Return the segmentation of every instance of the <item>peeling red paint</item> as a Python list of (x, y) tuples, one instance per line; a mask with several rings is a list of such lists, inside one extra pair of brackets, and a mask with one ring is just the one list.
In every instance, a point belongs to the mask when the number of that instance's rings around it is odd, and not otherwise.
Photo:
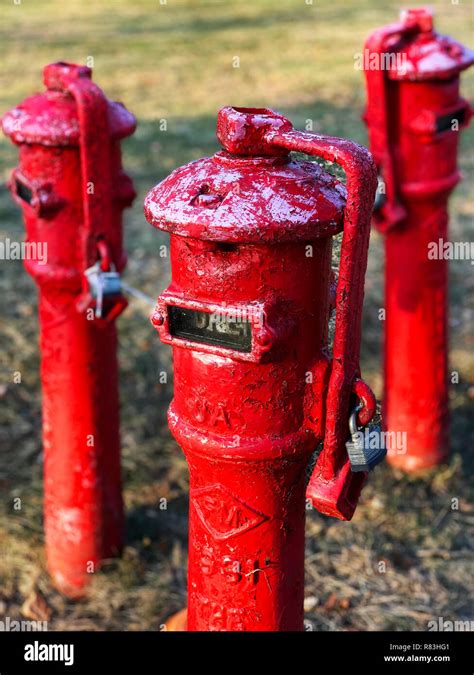
[(370, 147), (386, 186), (386, 200), (374, 215), (374, 225), (385, 235), (385, 291), (384, 392), (383, 419), (386, 431), (406, 433), (407, 453), (388, 453), (389, 462), (407, 471), (414, 471), (436, 465), (448, 457), (449, 443), (447, 311), (447, 261), (428, 259), (428, 244), (448, 238), (448, 197), (460, 178), (457, 163), (459, 133), (451, 127), (452, 119), (458, 119), (460, 130), (469, 124), (472, 108), (459, 94), (460, 72), (474, 63), (474, 53), (449, 37), (434, 32), (431, 12), (426, 9), (404, 11), (400, 22), (377, 29), (367, 40), (366, 49), (372, 54), (393, 53), (398, 55), (398, 69), (394, 66), (387, 72), (376, 70), (366, 70), (368, 102), (365, 118), (368, 126)]
[(85, 290), (84, 270), (98, 260), (98, 240), (108, 247), (111, 262), (121, 271), (126, 260), (122, 247), (121, 213), (134, 197), (133, 186), (121, 169), (120, 139), (133, 133), (136, 120), (122, 105), (110, 102), (92, 81), (90, 68), (60, 63), (46, 66), (44, 73), (46, 92), (29, 97), (2, 118), (3, 131), (19, 146), (20, 162), (9, 180), (13, 198), (22, 207), (28, 241), (47, 243), (47, 263), (25, 259), (25, 267), (38, 284), (41, 352), (41, 373), (43, 398), (44, 502), (46, 549), (49, 570), (57, 586), (67, 595), (78, 596), (101, 561), (118, 553), (122, 545), (123, 527), (119, 446), (119, 412), (116, 347), (117, 339), (113, 318), (123, 306), (122, 300), (106, 307), (106, 320), (90, 319), (84, 310), (94, 306)]
[[(153, 322), (164, 342), (173, 346), (175, 385), (169, 416), (170, 429), (186, 454), (190, 471), (190, 511), (188, 605), (188, 630), (299, 630), (303, 629), (305, 478), (307, 463), (319, 442), (326, 442), (307, 492), (317, 509), (341, 518), (350, 518), (367, 474), (349, 474), (346, 447), (350, 402), (356, 387), (366, 406), (360, 415), (366, 423), (374, 413), (374, 401), (359, 380), (360, 319), (371, 212), (376, 181), (375, 167), (367, 150), (349, 141), (293, 131), (290, 121), (269, 110), (225, 108), (219, 112), (217, 133), (224, 150), (180, 168), (149, 192), (145, 200), (145, 215), (152, 225), (170, 232), (172, 283), (159, 299)], [(345, 229), (336, 301), (337, 323), (333, 364), (328, 356), (328, 318), (334, 299), (331, 265), (332, 235)], [(314, 163), (293, 161), (288, 153), (293, 149), (340, 162), (347, 174), (348, 190)], [(249, 321), (229, 335), (225, 320), (216, 328), (209, 317), (237, 315), (240, 311)], [(252, 343), (242, 347), (250, 330)], [(175, 315), (183, 321), (178, 330)]]

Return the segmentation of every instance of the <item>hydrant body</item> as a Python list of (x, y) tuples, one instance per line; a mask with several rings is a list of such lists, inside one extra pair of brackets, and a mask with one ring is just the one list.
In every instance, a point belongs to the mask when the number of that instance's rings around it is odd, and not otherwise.
[(25, 260), (26, 269), (38, 284), (43, 408), (44, 482), (45, 533), (48, 568), (57, 587), (69, 596), (81, 595), (88, 577), (102, 560), (116, 555), (122, 547), (123, 517), (120, 470), (119, 417), (115, 318), (126, 304), (119, 292), (112, 297), (104, 293), (101, 319), (97, 315), (97, 298), (93, 297), (84, 272), (98, 262), (104, 272), (113, 268), (119, 273), (125, 264), (122, 242), (121, 212), (134, 198), (132, 183), (121, 170), (120, 139), (132, 133), (135, 127), (135, 118), (119, 104), (109, 102), (91, 79), (90, 68), (58, 63), (46, 67), (43, 75), (47, 92), (30, 97), (2, 118), (3, 131), (19, 146), (19, 167), (13, 171), (9, 185), (15, 201), (22, 207), (28, 242), (42, 244), (47, 254), (47, 261)]
[[(151, 224), (170, 232), (172, 283), (159, 298), (152, 320), (163, 342), (173, 345), (175, 395), (169, 411), (170, 429), (187, 456), (190, 473), (188, 604), (187, 630), (301, 630), (303, 626), (305, 491), (307, 461), (327, 431), (327, 394), (331, 363), (328, 352), (332, 237), (343, 229), (346, 188), (314, 162), (293, 162), (287, 154), (293, 142), (320, 143), (301, 150), (314, 154), (331, 153), (329, 139), (293, 131), (289, 120), (269, 110), (224, 108), (218, 115), (218, 137), (225, 150), (176, 170), (149, 193), (145, 201), (145, 214)], [(346, 477), (347, 457), (341, 450), (347, 437), (348, 408), (357, 368), (356, 364), (341, 410), (328, 413), (332, 420), (340, 414), (339, 447), (316, 473), (323, 488), (310, 496), (317, 509), (349, 520), (366, 476)], [(367, 152), (366, 227), (357, 234), (361, 245), (354, 263), (365, 269), (368, 221), (376, 176)], [(359, 306), (353, 318), (357, 321), (362, 299), (360, 286), (351, 290)], [(363, 409), (362, 417), (366, 423), (374, 410)]]
[[(385, 185), (385, 201), (374, 214), (374, 224), (385, 236), (385, 288), (384, 389), (383, 420), (387, 431), (407, 440), (389, 452), (388, 461), (409, 472), (432, 467), (447, 458), (449, 446), (447, 309), (448, 275), (447, 261), (436, 253), (448, 239), (448, 197), (460, 178), (457, 166), (459, 131), (468, 124), (471, 114), (470, 106), (459, 94), (460, 72), (474, 62), (474, 53), (453, 40), (434, 32), (429, 9), (403, 11), (401, 22), (376, 30), (365, 43), (369, 66), (366, 70), (368, 101), (366, 115), (371, 149)], [(386, 69), (372, 60), (377, 57), (387, 60)]]

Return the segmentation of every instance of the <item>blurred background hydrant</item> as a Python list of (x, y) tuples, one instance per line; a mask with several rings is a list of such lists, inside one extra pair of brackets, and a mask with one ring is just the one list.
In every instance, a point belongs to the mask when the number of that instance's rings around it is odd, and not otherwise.
[[(177, 169), (145, 197), (145, 215), (151, 224), (170, 233), (172, 282), (159, 298), (152, 320), (163, 342), (173, 346), (175, 385), (169, 416), (171, 430), (186, 454), (190, 471), (189, 554), (187, 630), (301, 630), (303, 626), (305, 490), (307, 463), (318, 444), (325, 440), (306, 493), (316, 508), (325, 513), (346, 520), (351, 518), (369, 469), (379, 460), (349, 442), (349, 419), (353, 431), (369, 422), (375, 411), (374, 395), (359, 377), (361, 316), (371, 214), (376, 184), (376, 170), (368, 150), (346, 140), (295, 131), (288, 119), (268, 109), (223, 108), (218, 115), (217, 136), (224, 150)], [(293, 161), (289, 151), (301, 152), (339, 163), (346, 172), (346, 187), (312, 161)], [(343, 230), (337, 297), (331, 299), (331, 263), (332, 237)], [(328, 320), (334, 302), (336, 317), (332, 360), (328, 351)]]
[(10, 188), (14, 199), (23, 209), (27, 241), (45, 246), (47, 261), (25, 259), (25, 266), (38, 285), (41, 340), (41, 370), (43, 405), (44, 485), (45, 532), (48, 568), (57, 587), (69, 596), (80, 595), (90, 573), (95, 572), (100, 561), (117, 554), (122, 547), (123, 521), (120, 469), (119, 418), (115, 319), (126, 305), (120, 289), (120, 273), (126, 261), (122, 248), (122, 210), (134, 200), (133, 184), (121, 169), (120, 140), (134, 132), (136, 120), (121, 104), (109, 101), (92, 81), (90, 68), (55, 62), (44, 69), (45, 92), (30, 97), (2, 117), (3, 130), (19, 148), (19, 166), (11, 173)]
[(449, 37), (434, 33), (431, 10), (422, 8), (402, 12), (400, 22), (383, 27), (371, 34), (366, 43), (365, 71), (368, 101), (365, 117), (368, 128), (371, 149), (384, 185), (379, 205), (374, 214), (374, 224), (385, 236), (385, 287), (384, 382), (383, 419), (386, 431), (406, 435), (406, 443), (399, 450), (388, 453), (388, 461), (409, 472), (435, 466), (447, 458), (449, 446), (448, 382), (448, 263), (444, 252), (448, 239), (448, 197), (461, 178), (457, 166), (459, 131), (469, 123), (472, 108), (459, 94), (460, 72), (474, 63), (474, 53)]

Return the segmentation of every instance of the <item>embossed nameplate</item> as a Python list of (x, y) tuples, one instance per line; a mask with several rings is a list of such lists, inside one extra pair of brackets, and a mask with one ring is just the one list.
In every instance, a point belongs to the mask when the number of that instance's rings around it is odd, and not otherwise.
[(236, 312), (220, 311), (209, 312), (172, 305), (167, 305), (169, 321), (169, 334), (173, 336), (203, 344), (212, 345), (250, 354), (252, 348), (252, 325), (247, 317), (240, 315)]

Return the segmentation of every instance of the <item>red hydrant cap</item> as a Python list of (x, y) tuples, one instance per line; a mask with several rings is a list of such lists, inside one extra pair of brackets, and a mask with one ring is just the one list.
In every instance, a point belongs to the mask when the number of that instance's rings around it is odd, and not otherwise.
[(309, 241), (319, 237), (330, 236), (341, 231), (346, 197), (345, 187), (313, 161), (293, 161), (286, 150), (280, 151), (272, 148), (265, 136), (275, 131), (288, 131), (292, 129), (291, 122), (281, 115), (270, 110), (225, 107), (218, 113), (217, 136), (225, 150), (216, 153), (213, 157), (200, 159), (177, 169), (147, 194), (144, 205), (145, 216), (152, 225), (177, 235), (212, 241), (240, 243), (273, 243), (285, 241)]
[(68, 83), (81, 77), (92, 79), (92, 71), (90, 67), (63, 62), (57, 62), (45, 66), (43, 72), (43, 79), (45, 86), (49, 89), (63, 90), (67, 88)]
[(271, 131), (290, 131), (293, 127), (290, 121), (282, 115), (268, 108), (242, 108), (229, 106), (221, 109), (218, 114), (217, 127), (217, 136), (223, 148), (230, 153), (243, 156), (281, 156), (289, 153), (285, 150), (271, 147), (265, 140), (265, 134)]
[(401, 22), (407, 33), (400, 45), (394, 47), (386, 46), (387, 56), (396, 57), (390, 64), (388, 70), (390, 79), (401, 80), (443, 80), (450, 79), (474, 63), (474, 52), (448, 36), (439, 35), (433, 29), (433, 15), (431, 9), (423, 7), (415, 9), (409, 9), (401, 11)]
[[(44, 82), (47, 88), (45, 92), (31, 96), (3, 116), (1, 122), (4, 133), (16, 143), (36, 143), (48, 146), (78, 146), (80, 133), (76, 102), (73, 97), (67, 90), (68, 84), (83, 78), (91, 79), (92, 73), (91, 69), (85, 66), (60, 62), (46, 65), (43, 72)], [(133, 133), (136, 123), (135, 117), (120, 103), (108, 101), (110, 138), (120, 139)]]
[(422, 32), (430, 32), (433, 28), (433, 15), (432, 10), (428, 7), (423, 7), (419, 8), (415, 8), (403, 10), (401, 11), (400, 16), (401, 22), (406, 26), (415, 26)]

